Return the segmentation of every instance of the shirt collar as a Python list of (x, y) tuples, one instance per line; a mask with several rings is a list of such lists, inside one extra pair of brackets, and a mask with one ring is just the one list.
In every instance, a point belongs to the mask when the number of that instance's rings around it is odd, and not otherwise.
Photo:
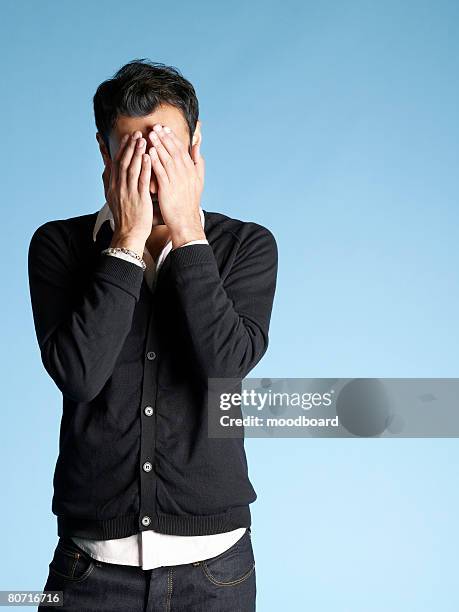
[[(93, 239), (95, 243), (97, 236), (98, 232), (102, 225), (105, 221), (109, 220), (112, 231), (114, 231), (114, 220), (112, 212), (107, 202), (106, 201), (99, 211), (93, 230)], [(202, 227), (204, 228), (205, 221), (203, 211), (200, 205), (199, 209)]]

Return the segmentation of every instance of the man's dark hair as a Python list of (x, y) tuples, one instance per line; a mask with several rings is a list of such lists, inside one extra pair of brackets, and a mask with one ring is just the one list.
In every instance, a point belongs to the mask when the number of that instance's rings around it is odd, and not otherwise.
[(191, 143), (199, 115), (199, 105), (193, 85), (185, 78), (177, 68), (143, 58), (133, 60), (123, 66), (109, 79), (100, 84), (96, 91), (93, 100), (96, 127), (109, 151), (109, 135), (114, 126), (119, 115), (134, 117), (145, 116), (154, 112), (160, 104), (167, 103), (181, 110), (188, 125)]

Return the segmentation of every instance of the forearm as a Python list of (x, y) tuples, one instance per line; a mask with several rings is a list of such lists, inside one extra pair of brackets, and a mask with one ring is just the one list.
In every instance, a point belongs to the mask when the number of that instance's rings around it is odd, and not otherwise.
[(88, 401), (98, 394), (110, 376), (131, 327), (135, 305), (139, 297), (143, 274), (142, 267), (123, 259), (106, 255), (100, 256), (83, 294), (73, 294), (71, 286), (72, 280), (70, 271), (60, 270), (58, 261), (47, 244), (46, 237), (42, 240), (32, 239), (29, 251), (29, 279), (34, 322), (43, 364), (62, 393), (78, 401)]
[(235, 377), (243, 378), (253, 369), (267, 349), (269, 325), (276, 280), (277, 260), (274, 243), (264, 238), (260, 241), (258, 265), (244, 267), (242, 255), (238, 265), (241, 274), (234, 273), (234, 278), (229, 280), (226, 289), (221, 279), (216, 260), (211, 247), (204, 245), (191, 246), (171, 252), (171, 265), (178, 296), (199, 369), (205, 378)]
[[(205, 378), (244, 378), (261, 358), (266, 350), (268, 343), (268, 331), (235, 311), (210, 265), (195, 265), (192, 270), (188, 270), (187, 277), (178, 281), (182, 310), (199, 368)], [(194, 289), (189, 289), (194, 283)]]

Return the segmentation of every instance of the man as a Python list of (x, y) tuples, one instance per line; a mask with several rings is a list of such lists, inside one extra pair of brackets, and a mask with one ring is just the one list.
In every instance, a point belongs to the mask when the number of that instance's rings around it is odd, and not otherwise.
[(208, 436), (208, 391), (212, 379), (239, 379), (245, 378), (266, 352), (277, 271), (277, 247), (272, 233), (263, 226), (201, 209), (205, 162), (199, 151), (202, 138), (195, 90), (176, 68), (135, 59), (98, 87), (94, 100), (96, 136), (104, 163), (105, 205), (95, 213), (46, 222), (35, 231), (29, 246), (29, 279), (33, 316), (43, 364), (64, 396), (52, 510), (57, 517), (58, 539), (44, 590), (63, 590), (63, 610), (123, 610), (254, 611), (256, 591), (249, 504), (257, 498), (249, 479), (243, 436), (222, 438)]

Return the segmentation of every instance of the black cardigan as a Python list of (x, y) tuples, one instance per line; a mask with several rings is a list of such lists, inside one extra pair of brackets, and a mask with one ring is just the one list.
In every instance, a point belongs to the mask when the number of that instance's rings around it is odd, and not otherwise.
[(208, 436), (207, 394), (209, 377), (243, 379), (259, 361), (268, 347), (268, 333), (277, 275), (277, 244), (271, 232), (261, 225), (204, 210), (207, 244), (196, 244), (170, 251), (160, 269), (154, 294), (147, 286), (142, 268), (135, 263), (99, 253), (111, 243), (112, 231), (107, 220), (101, 227), (95, 243), (91, 235), (98, 212), (44, 223), (33, 233), (28, 250), (28, 271), (32, 311), (42, 362), (64, 397), (58, 455), (53, 482), (52, 512), (57, 516), (58, 535), (103, 539), (122, 538), (147, 529), (175, 535), (207, 535), (251, 525), (250, 503), (258, 498), (249, 480), (243, 437), (213, 438)]

